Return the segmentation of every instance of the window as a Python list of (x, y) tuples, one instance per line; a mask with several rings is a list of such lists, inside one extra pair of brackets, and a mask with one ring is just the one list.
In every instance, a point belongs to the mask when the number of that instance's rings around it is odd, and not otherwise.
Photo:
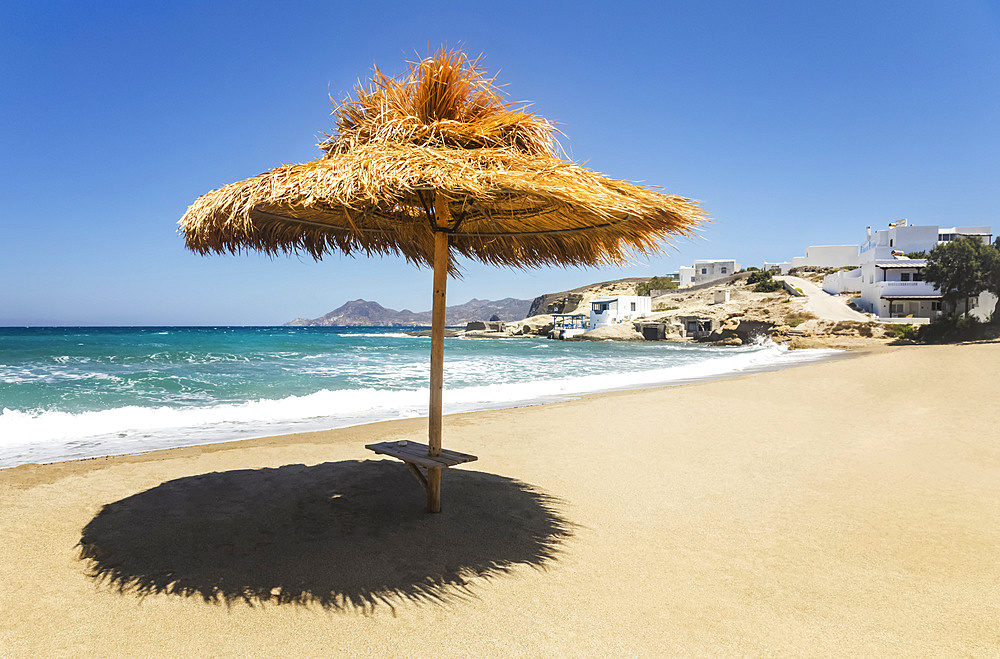
[(702, 268), (700, 273), (704, 275), (707, 274), (707, 268)]
[(942, 309), (942, 303), (939, 301), (932, 301), (931, 303), (931, 307), (932, 311), (941, 311)]
[(904, 310), (904, 305), (900, 303), (891, 303), (890, 313), (891, 315), (898, 314), (903, 314)]
[(900, 274), (900, 281), (906, 282), (910, 281), (910, 273), (905, 272)]
[(893, 245), (893, 241), (894, 243), (893, 239), (890, 239), (889, 244), (890, 247), (894, 246)]
[(922, 271), (917, 271), (913, 276), (913, 281), (923, 281), (923, 276)]
[(631, 302), (631, 311), (636, 311), (636, 304), (635, 302)]
[(722, 273), (720, 274), (727, 274), (727, 267), (725, 266), (721, 266), (720, 272)]

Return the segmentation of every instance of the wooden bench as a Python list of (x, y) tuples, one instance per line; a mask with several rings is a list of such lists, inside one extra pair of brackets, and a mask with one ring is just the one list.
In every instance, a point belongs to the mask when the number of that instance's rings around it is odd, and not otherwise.
[[(389, 441), (366, 445), (366, 448), (378, 454), (386, 455), (402, 460), (407, 468), (424, 488), (427, 494), (427, 504), (428, 512), (438, 512), (440, 508), (440, 473), (443, 468), (477, 460), (477, 456), (441, 448), (439, 455), (431, 455), (429, 445), (407, 440), (401, 441)], [(427, 476), (421, 471), (420, 467), (427, 469)]]

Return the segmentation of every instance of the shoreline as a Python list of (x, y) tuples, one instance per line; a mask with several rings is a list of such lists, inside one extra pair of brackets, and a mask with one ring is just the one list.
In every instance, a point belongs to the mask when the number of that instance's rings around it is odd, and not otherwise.
[[(558, 392), (527, 399), (516, 399), (477, 404), (473, 407), (447, 412), (445, 416), (493, 410), (509, 410), (568, 401), (591, 395), (621, 391), (655, 389), (737, 377), (855, 357), (868, 352), (886, 349), (885, 344), (868, 344), (861, 347), (849, 348), (836, 348), (821, 346), (804, 349), (827, 351), (822, 355), (802, 362), (753, 364), (736, 370), (677, 378), (669, 381), (657, 382), (641, 381), (579, 392), (574, 391)], [(119, 456), (137, 455), (180, 448), (246, 441), (284, 435), (324, 432), (401, 419), (427, 419), (426, 413), (411, 416), (367, 419), (360, 415), (356, 420), (344, 420), (318, 428), (314, 427), (331, 423), (325, 420), (310, 423), (306, 420), (289, 420), (278, 431), (242, 436), (231, 428), (226, 434), (231, 436), (224, 439), (201, 441), (195, 435), (190, 443), (173, 446), (156, 446), (147, 449), (118, 451), (95, 455), (57, 457), (48, 461), (31, 461), (9, 466), (0, 465), (0, 472), (28, 464), (42, 465)], [(774, 344), (779, 349), (783, 347), (789, 352), (801, 353), (802, 348), (796, 348)], [(73, 441), (100, 441), (84, 437)], [(290, 428), (294, 425), (307, 426), (301, 429)], [(178, 432), (191, 429), (178, 427)], [(209, 434), (214, 429), (206, 429), (204, 433)]]
[[(349, 654), (536, 655), (546, 654), (943, 656), (992, 654), (1000, 646), (997, 548), (1000, 544), (1000, 451), (992, 392), (1000, 388), (1000, 344), (889, 347), (834, 361), (686, 385), (591, 394), (561, 403), (451, 415), (444, 423), (444, 447), (477, 455), (478, 461), (444, 472), (442, 514), (423, 513), (423, 493), (399, 462), (371, 455), (365, 443), (424, 437), (427, 420), (420, 418), (115, 457), (17, 467), (0, 471), (0, 584), (0, 604), (7, 613), (0, 643), (10, 656), (129, 655), (157, 656), (336, 652)], [(462, 634), (427, 634), (434, 629), (462, 629)]]

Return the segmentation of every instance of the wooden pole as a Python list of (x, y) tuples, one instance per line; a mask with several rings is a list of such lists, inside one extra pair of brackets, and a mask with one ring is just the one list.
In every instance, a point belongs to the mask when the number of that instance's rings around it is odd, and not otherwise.
[(431, 341), (429, 429), (429, 446), (431, 456), (441, 455), (441, 423), (443, 380), (443, 364), (447, 271), (448, 267), (448, 235), (444, 233), (435, 233), (435, 254), (433, 284), (432, 324)]
[(439, 513), (441, 510), (441, 477), (442, 467), (427, 468), (427, 484), (426, 488), (427, 498), (427, 513)]
[[(436, 456), (441, 454), (442, 420), (443, 367), (445, 316), (447, 276), (449, 265), (449, 253), (448, 234), (440, 231), (435, 233), (431, 349), (429, 419), (428, 423), (429, 455)], [(441, 468), (431, 468), (427, 474), (427, 512), (440, 512), (441, 486)], [(435, 201), (435, 214), (437, 218), (437, 226), (449, 227), (451, 223), (451, 217), (445, 198), (439, 192)]]

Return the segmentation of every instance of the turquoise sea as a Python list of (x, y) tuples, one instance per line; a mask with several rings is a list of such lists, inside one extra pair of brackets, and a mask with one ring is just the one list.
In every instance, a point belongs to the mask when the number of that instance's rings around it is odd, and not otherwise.
[[(426, 415), (430, 339), (409, 336), (404, 328), (203, 327), (0, 328), (0, 467), (135, 452), (283, 433), (340, 427), (372, 421)], [(663, 343), (566, 342), (543, 339), (452, 339), (445, 339), (445, 413), (548, 402), (598, 391), (676, 383), (775, 368), (832, 358), (834, 350), (789, 351), (770, 343), (735, 348)]]

